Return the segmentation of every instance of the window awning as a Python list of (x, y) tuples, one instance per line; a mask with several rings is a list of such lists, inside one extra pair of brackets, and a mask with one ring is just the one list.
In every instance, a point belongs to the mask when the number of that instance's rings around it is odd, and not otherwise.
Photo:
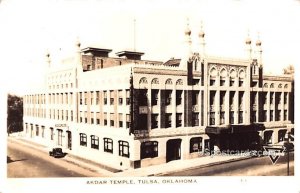
[(242, 125), (231, 125), (213, 126), (207, 126), (205, 130), (205, 133), (208, 134), (225, 134), (242, 133), (248, 133), (260, 131), (264, 130), (265, 128), (263, 124), (255, 123), (256, 124)]

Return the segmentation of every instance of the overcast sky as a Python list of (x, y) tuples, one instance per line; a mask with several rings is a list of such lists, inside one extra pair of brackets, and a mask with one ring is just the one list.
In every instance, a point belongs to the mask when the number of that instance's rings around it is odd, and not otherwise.
[[(46, 50), (50, 51), (54, 63), (65, 56), (69, 56), (75, 51), (75, 43), (77, 36), (82, 44), (82, 48), (90, 46), (113, 49), (111, 56), (118, 51), (134, 49), (134, 34), (136, 35), (136, 50), (145, 52), (144, 59), (165, 61), (171, 57), (180, 58), (182, 54), (182, 48), (184, 40), (184, 31), (186, 27), (186, 19), (189, 18), (192, 35), (193, 45), (196, 49), (197, 38), (202, 20), (206, 36), (206, 50), (209, 55), (229, 57), (243, 57), (245, 47), (244, 43), (249, 29), (252, 42), (256, 42), (258, 31), (262, 42), (264, 69), (266, 73), (280, 74), (285, 66), (292, 64), (296, 66), (300, 64), (299, 52), (300, 48), (300, 2), (295, 0), (274, 1), (252, 0), (203, 1), (199, 0), (111, 0), (33, 0), (2, 0), (0, 4), (0, 63), (2, 67), (0, 79), (2, 88), (15, 93), (23, 93), (28, 88), (42, 81), (42, 76), (45, 65), (45, 58)], [(136, 29), (134, 33), (134, 19), (136, 19)]]

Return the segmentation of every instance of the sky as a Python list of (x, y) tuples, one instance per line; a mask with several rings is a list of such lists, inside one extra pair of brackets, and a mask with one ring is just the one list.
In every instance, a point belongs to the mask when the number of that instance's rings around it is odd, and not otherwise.
[(300, 17), (300, 1), (296, 0), (273, 1), (263, 0), (163, 0), (28, 0), (2, 0), (0, 4), (0, 63), (2, 67), (0, 79), (1, 87), (10, 93), (22, 94), (32, 87), (37, 87), (42, 82), (46, 64), (45, 54), (49, 51), (53, 65), (58, 65), (60, 60), (75, 53), (75, 44), (78, 38), (83, 48), (89, 46), (112, 49), (111, 56), (115, 56), (116, 52), (124, 50), (133, 50), (145, 52), (143, 59), (165, 61), (172, 57), (181, 58), (184, 42), (184, 33), (188, 17), (192, 35), (192, 45), (196, 53), (199, 30), (202, 22), (205, 33), (206, 49), (208, 55), (238, 58), (245, 57), (245, 40), (249, 31), (253, 44), (258, 39), (258, 33), (262, 44), (263, 54), (264, 72), (270, 74), (281, 74), (283, 68), (291, 64), (297, 67), (300, 63), (299, 51), (300, 43), (300, 26), (298, 21)]

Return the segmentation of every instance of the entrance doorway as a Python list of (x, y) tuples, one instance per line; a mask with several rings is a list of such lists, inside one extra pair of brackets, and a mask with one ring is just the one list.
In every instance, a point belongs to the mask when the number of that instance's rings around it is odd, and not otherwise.
[(71, 150), (72, 150), (72, 138), (71, 131), (67, 131), (67, 148)]
[(169, 161), (181, 159), (181, 141), (183, 140), (179, 139), (172, 139), (167, 141), (166, 158), (166, 162), (170, 162)]

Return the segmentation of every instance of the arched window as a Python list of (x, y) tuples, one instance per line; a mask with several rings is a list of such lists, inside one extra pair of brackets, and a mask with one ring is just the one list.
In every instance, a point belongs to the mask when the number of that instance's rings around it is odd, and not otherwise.
[(165, 84), (170, 85), (172, 85), (172, 80), (171, 79), (167, 79), (165, 83)]
[(151, 82), (151, 84), (159, 84), (159, 80), (156, 78), (154, 78)]
[(178, 79), (176, 82), (176, 85), (183, 85), (183, 83), (182, 79)]
[(140, 79), (139, 84), (147, 84), (148, 83), (146, 78), (144, 77)]

